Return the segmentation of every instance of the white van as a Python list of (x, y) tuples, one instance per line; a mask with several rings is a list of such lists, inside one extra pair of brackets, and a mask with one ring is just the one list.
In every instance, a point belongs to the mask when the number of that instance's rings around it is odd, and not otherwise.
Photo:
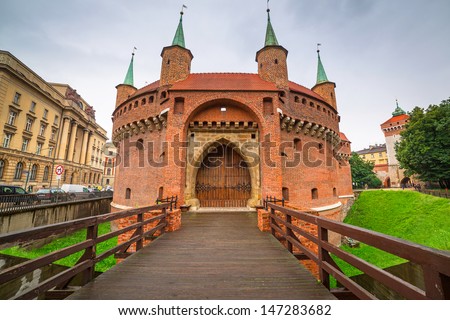
[(69, 194), (69, 196), (73, 199), (77, 198), (79, 199), (83, 199), (93, 197), (93, 195), (89, 192), (88, 188), (82, 185), (72, 184), (63, 184), (61, 187), (62, 190)]

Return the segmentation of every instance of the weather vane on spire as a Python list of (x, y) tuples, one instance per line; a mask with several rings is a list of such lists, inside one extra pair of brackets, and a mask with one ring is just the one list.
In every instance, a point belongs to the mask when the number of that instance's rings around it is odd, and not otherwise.
[(270, 12), (269, 4), (269, 0), (267, 0), (267, 12)]
[(320, 51), (319, 47), (321, 46), (321, 43), (317, 43), (317, 50), (318, 54)]
[(138, 49), (135, 47), (134, 46), (132, 53), (132, 55), (134, 55), (136, 50)]
[(183, 4), (182, 7), (180, 14), (183, 15), (184, 13), (184, 12), (185, 7), (187, 10), (187, 6)]

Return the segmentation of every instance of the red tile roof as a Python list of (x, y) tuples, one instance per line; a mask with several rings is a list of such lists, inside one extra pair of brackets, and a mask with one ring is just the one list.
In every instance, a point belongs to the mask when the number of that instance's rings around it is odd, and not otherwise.
[(381, 124), (381, 126), (386, 125), (390, 123), (396, 122), (400, 122), (408, 119), (410, 115), (404, 114), (401, 115), (395, 116), (393, 117)]
[(350, 141), (343, 132), (339, 132), (339, 135), (341, 140), (350, 142)]
[(289, 90), (308, 95), (324, 102), (323, 97), (311, 90), (303, 86), (291, 81), (289, 81)]
[(261, 79), (258, 74), (240, 73), (199, 73), (197, 74), (190, 74), (186, 80), (177, 82), (171, 87), (171, 90), (202, 90), (225, 91), (278, 91), (278, 89), (274, 83), (268, 82)]
[[(274, 83), (263, 80), (258, 74), (242, 73), (194, 73), (189, 75), (187, 79), (174, 83), (170, 90), (178, 90), (217, 91), (279, 91), (279, 90)], [(289, 80), (289, 89), (292, 91), (307, 95), (322, 101), (324, 101), (321, 96), (309, 89)], [(159, 87), (159, 81), (156, 81), (138, 90), (134, 95), (139, 95), (139, 94), (155, 90)]]

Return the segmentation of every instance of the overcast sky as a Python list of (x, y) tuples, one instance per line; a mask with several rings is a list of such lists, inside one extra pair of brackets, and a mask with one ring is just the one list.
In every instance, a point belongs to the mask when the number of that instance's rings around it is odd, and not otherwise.
[[(187, 6), (183, 20), (186, 47), (193, 53), (192, 72), (242, 72), (257, 73), (256, 52), (263, 47), (267, 21), (265, 0), (32, 0), (0, 0), (0, 49), (10, 52), (48, 82), (68, 83), (96, 110), (97, 122), (111, 134), (111, 114), (115, 106), (116, 85), (123, 82), (131, 56), (133, 46), (137, 48), (134, 67), (134, 82), (138, 88), (159, 79), (162, 48), (171, 44), (177, 26), (182, 3)], [(335, 82), (338, 107), (341, 118), (340, 128), (352, 142), (352, 149), (356, 151), (372, 144), (385, 142), (379, 125), (389, 118), (394, 110), (396, 98), (403, 110), (410, 111), (416, 105), (425, 107), (450, 97), (450, 0), (270, 0), (271, 20), (279, 43), (289, 51), (288, 66), (290, 80), (310, 88), (315, 84), (317, 67), (316, 44), (321, 43), (321, 57), (329, 80)]]

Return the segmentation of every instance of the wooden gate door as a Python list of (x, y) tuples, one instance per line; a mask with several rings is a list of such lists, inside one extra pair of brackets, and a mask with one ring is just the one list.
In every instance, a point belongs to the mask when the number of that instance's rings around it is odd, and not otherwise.
[(249, 198), (251, 197), (251, 183), (249, 171), (245, 162), (242, 158), (231, 146), (219, 145), (216, 149), (205, 156), (197, 175), (196, 186), (196, 193), (202, 207), (245, 207)]

